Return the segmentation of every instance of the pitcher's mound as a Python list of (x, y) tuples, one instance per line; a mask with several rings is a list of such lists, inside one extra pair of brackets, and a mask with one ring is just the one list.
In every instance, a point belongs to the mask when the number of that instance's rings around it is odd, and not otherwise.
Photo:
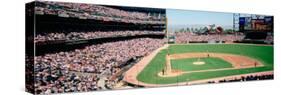
[(202, 61), (201, 61), (197, 61), (192, 63), (195, 65), (202, 65), (206, 63)]

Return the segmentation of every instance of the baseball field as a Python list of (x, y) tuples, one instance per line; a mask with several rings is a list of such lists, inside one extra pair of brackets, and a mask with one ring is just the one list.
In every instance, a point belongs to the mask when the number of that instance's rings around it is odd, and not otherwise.
[[(184, 82), (189, 82), (208, 79), (238, 75), (268, 71), (273, 71), (273, 46), (265, 45), (243, 44), (183, 44), (178, 44), (180, 45), (174, 44), (176, 45), (170, 45), (166, 48), (162, 49), (157, 52), (155, 52), (155, 56), (149, 60), (150, 59), (145, 59), (148, 63), (144, 65), (139, 64), (138, 72), (134, 73), (136, 78), (135, 78), (139, 83), (160, 85), (181, 83)], [(166, 58), (167, 54), (169, 54), (171, 69), (172, 69), (171, 74), (176, 73), (176, 75), (166, 76), (164, 75), (164, 71), (166, 67)], [(193, 64), (197, 61), (204, 62), (204, 64)], [(134, 77), (131, 74), (130, 77)]]

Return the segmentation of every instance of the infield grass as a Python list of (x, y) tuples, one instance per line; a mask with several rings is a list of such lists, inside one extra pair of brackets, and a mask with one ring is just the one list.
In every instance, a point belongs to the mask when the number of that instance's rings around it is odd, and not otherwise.
[(192, 63), (198, 61), (198, 58), (193, 58), (177, 59), (171, 60), (171, 65), (173, 70), (177, 70), (188, 71), (194, 71), (203, 70), (214, 69), (231, 68), (233, 67), (230, 63), (220, 58), (211, 57), (209, 58), (200, 58), (200, 62), (201, 61), (206, 63), (201, 65), (196, 65)]

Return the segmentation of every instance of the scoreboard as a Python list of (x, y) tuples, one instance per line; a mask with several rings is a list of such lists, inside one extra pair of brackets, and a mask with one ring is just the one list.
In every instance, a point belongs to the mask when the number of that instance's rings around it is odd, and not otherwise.
[(265, 16), (261, 19), (262, 18), (254, 18), (254, 19), (251, 17), (240, 17), (239, 20), (239, 30), (245, 32), (249, 31), (256, 32), (273, 32), (273, 16)]

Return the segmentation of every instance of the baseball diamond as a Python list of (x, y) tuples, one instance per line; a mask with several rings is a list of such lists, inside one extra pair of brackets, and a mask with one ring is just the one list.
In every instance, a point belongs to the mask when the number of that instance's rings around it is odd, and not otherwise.
[[(181, 85), (192, 84), (205, 83), (225, 78), (230, 78), (237, 77), (237, 75), (254, 74), (273, 73), (273, 46), (266, 45), (246, 44), (175, 44), (173, 45), (166, 45), (160, 49), (156, 50), (151, 54), (144, 58), (127, 72), (125, 75), (124, 80), (129, 83), (141, 86), (148, 87), (160, 86)], [(166, 62), (165, 57), (168, 53), (169, 50), (172, 71), (165, 75), (164, 72)], [(199, 60), (206, 63), (202, 65), (197, 65), (192, 63)]]

